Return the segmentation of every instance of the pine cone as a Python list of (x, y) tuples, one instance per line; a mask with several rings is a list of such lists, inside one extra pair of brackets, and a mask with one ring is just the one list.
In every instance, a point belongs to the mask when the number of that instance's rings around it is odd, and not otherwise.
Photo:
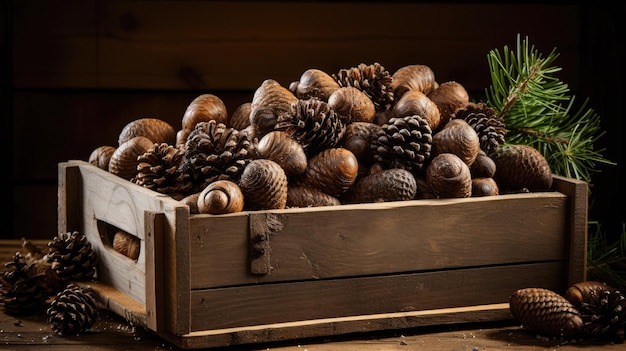
[(463, 108), (458, 109), (451, 115), (451, 119), (457, 118), (465, 120), (478, 134), (480, 142), (480, 148), (488, 155), (499, 146), (505, 142), (506, 131), (504, 122), (499, 117), (494, 109), (483, 103), (475, 103), (471, 102)]
[(93, 296), (93, 291), (88, 288), (82, 288), (71, 283), (67, 288), (57, 294), (47, 310), (48, 323), (50, 323), (52, 331), (57, 334), (62, 336), (69, 335), (78, 335), (87, 330), (94, 325), (97, 319), (98, 310), (95, 298)]
[(550, 290), (542, 288), (523, 288), (515, 291), (510, 298), (510, 310), (515, 318), (516, 318), (526, 327), (547, 336), (570, 338), (574, 338), (581, 335), (583, 328), (583, 321), (579, 311), (566, 299), (562, 296)]
[(291, 105), (291, 110), (290, 112), (279, 115), (275, 126), (275, 130), (284, 131), (300, 143), (303, 147), (307, 156), (312, 156), (325, 149), (332, 148), (338, 145), (341, 141), (345, 132), (346, 127), (341, 118), (326, 102), (315, 98), (311, 98), (306, 100), (299, 99), (296, 103)]
[(247, 135), (214, 120), (198, 123), (188, 136), (186, 143), (186, 151), (180, 167), (182, 171), (190, 176), (191, 186), (191, 193), (201, 192), (209, 184), (217, 180), (228, 180), (236, 182), (240, 179), (243, 170), (252, 158), (254, 148)]
[(377, 111), (386, 110), (390, 109), (394, 102), (394, 97), (391, 84), (393, 80), (392, 76), (383, 66), (378, 63), (367, 65), (362, 63), (357, 66), (347, 69), (341, 69), (338, 73), (331, 76), (338, 82), (341, 87), (354, 87), (364, 92), (373, 102)]
[(12, 261), (6, 262), (3, 267), (3, 272), (0, 278), (0, 303), (6, 312), (15, 315), (20, 315), (37, 314), (42, 310), (48, 296), (48, 292), (45, 273), (38, 270), (34, 262), (28, 263), (26, 258), (19, 251), (13, 256)]
[(608, 338), (616, 341), (623, 341), (626, 327), (626, 299), (622, 293), (614, 288), (606, 284), (594, 281), (584, 281), (573, 285), (567, 290), (564, 297), (580, 310), (584, 324), (584, 331), (586, 335), (594, 337)]
[(49, 250), (46, 256), (48, 261), (52, 263), (52, 268), (57, 274), (61, 278), (68, 281), (75, 281), (92, 279), (96, 272), (96, 265), (97, 257), (86, 237), (80, 233), (75, 231), (57, 235), (52, 241), (48, 243)]
[(422, 170), (429, 159), (431, 155), (432, 144), (433, 138), (432, 131), (427, 122), (424, 118), (418, 115), (412, 115), (399, 118), (395, 117), (391, 118), (377, 133), (377, 137), (371, 144), (374, 161), (378, 162), (388, 168), (400, 168), (412, 172)]
[(138, 173), (131, 181), (139, 185), (163, 194), (166, 194), (178, 199), (190, 193), (192, 184), (189, 180), (189, 175), (181, 171), (180, 166), (184, 157), (184, 151), (180, 148), (164, 143), (159, 144), (155, 143), (153, 148), (138, 157)]

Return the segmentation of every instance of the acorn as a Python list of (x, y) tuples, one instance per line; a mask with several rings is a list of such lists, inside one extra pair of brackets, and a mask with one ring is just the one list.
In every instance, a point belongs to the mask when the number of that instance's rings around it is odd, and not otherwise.
[(135, 236), (128, 233), (120, 230), (115, 233), (113, 238), (112, 245), (115, 251), (133, 260), (137, 260), (139, 256), (141, 247), (140, 239)]
[(480, 141), (477, 133), (468, 123), (461, 119), (452, 119), (441, 130), (433, 135), (432, 148), (432, 155), (435, 156), (442, 153), (451, 153), (456, 155), (465, 163), (469, 166), (473, 163), (480, 150)]
[(455, 81), (448, 81), (441, 84), (434, 90), (427, 94), (427, 97), (436, 104), (440, 113), (440, 127), (446, 125), (450, 120), (452, 114), (459, 108), (466, 106), (469, 102), (469, 95), (463, 85)]
[(367, 95), (361, 90), (351, 86), (347, 87), (342, 87), (334, 91), (328, 98), (328, 104), (333, 109), (343, 118), (346, 124), (354, 122), (372, 122), (376, 114), (376, 109), (374, 104), (368, 95)]
[(211, 94), (203, 94), (196, 97), (187, 107), (183, 115), (181, 123), (182, 123), (182, 130), (192, 131), (199, 122), (206, 122), (214, 120), (218, 123), (222, 123), (226, 124), (228, 117), (227, 109), (223, 101), (215, 95)]
[(402, 117), (415, 115), (419, 115), (425, 119), (432, 130), (437, 130), (441, 122), (441, 118), (439, 110), (436, 104), (423, 93), (416, 90), (410, 90), (405, 93), (395, 104), (392, 109), (393, 117)]
[(356, 180), (359, 169), (358, 161), (355, 155), (350, 151), (344, 148), (329, 148), (318, 153), (309, 160), (306, 171), (302, 176), (300, 180), (302, 184), (317, 188), (330, 195), (338, 197), (351, 187)]
[(395, 71), (392, 76), (393, 80), (391, 86), (394, 96), (397, 102), (407, 91), (413, 90), (428, 94), (438, 86), (437, 82), (436, 82), (434, 73), (429, 66), (420, 64), (410, 65), (404, 66)]
[(207, 185), (199, 194), (197, 198), (197, 204), (198, 212), (202, 214), (221, 214), (241, 212), (244, 207), (244, 196), (240, 188), (235, 182), (228, 180), (217, 180)]
[(493, 196), (499, 195), (499, 189), (496, 182), (491, 178), (472, 178), (472, 197)]
[(109, 162), (112, 156), (116, 149), (115, 147), (107, 145), (103, 145), (98, 147), (92, 151), (88, 159), (89, 163), (97, 167), (108, 171)]
[(308, 162), (307, 156), (302, 145), (289, 135), (287, 132), (276, 130), (264, 135), (259, 141), (256, 147), (257, 153), (257, 158), (263, 158), (272, 160), (280, 165), (288, 176), (295, 176), (303, 173), (306, 169)]
[(459, 157), (451, 153), (441, 153), (433, 158), (426, 171), (426, 180), (430, 187), (437, 196), (441, 198), (461, 198), (470, 197), (472, 192), (472, 181), (469, 168), (466, 163), (462, 161)]

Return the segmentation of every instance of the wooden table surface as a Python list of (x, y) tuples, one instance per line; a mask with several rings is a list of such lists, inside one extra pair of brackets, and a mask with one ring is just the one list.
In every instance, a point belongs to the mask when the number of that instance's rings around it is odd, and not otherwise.
[[(300, 340), (292, 340), (269, 344), (238, 345), (226, 348), (213, 348), (243, 351), (259, 351), (263, 350), (286, 351), (335, 351), (358, 350), (372, 351), (419, 350), (447, 351), (518, 350), (522, 351), (549, 350), (567, 351), (572, 350), (626, 350), (626, 344), (617, 344), (603, 340), (580, 340), (574, 343), (559, 339), (542, 338), (534, 332), (523, 328), (514, 320), (502, 322), (436, 326), (348, 335)], [(77, 336), (62, 337), (53, 333), (44, 315), (15, 317), (0, 311), (0, 350), (21, 350), (40, 349), (43, 345), (47, 351), (83, 349), (91, 351), (106, 350), (180, 350), (176, 346), (164, 340), (145, 328), (132, 325), (123, 318), (106, 309), (100, 309), (97, 321), (90, 330)], [(21, 249), (19, 241), (8, 242), (0, 240), (0, 257), (8, 257)]]

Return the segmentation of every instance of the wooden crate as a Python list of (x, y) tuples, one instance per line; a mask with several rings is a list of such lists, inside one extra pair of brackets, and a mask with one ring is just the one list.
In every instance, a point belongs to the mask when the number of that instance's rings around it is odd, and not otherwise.
[[(586, 279), (587, 183), (554, 175), (554, 191), (476, 198), (424, 200), (246, 212), (223, 215), (190, 214), (188, 207), (169, 197), (136, 185), (82, 161), (67, 161), (59, 164), (58, 207), (58, 232), (79, 231), (86, 235), (99, 256), (97, 282), (90, 283), (107, 307), (138, 325), (144, 326), (182, 348), (199, 348), (254, 343), (441, 324), (512, 319), (507, 299), (514, 290), (526, 287), (543, 287), (561, 292), (571, 284)], [(141, 238), (141, 253), (136, 261), (114, 251), (110, 245), (112, 232), (120, 229)]]

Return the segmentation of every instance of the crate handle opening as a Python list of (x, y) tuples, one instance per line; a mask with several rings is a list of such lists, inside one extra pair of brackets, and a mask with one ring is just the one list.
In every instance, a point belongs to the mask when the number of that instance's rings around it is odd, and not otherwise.
[(136, 236), (122, 230), (112, 225), (97, 219), (98, 231), (101, 239), (106, 247), (132, 260), (137, 261), (141, 250), (141, 240)]

